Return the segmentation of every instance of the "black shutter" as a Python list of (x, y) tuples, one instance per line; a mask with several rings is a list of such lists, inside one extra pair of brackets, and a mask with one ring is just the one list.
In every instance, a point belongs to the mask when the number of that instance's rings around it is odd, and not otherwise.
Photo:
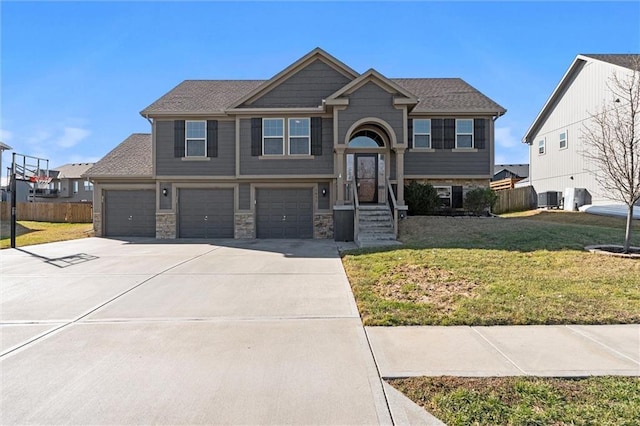
[(218, 157), (218, 120), (207, 120), (207, 157)]
[(177, 158), (181, 158), (185, 156), (185, 120), (175, 120), (174, 123), (174, 156)]
[(452, 198), (452, 208), (462, 208), (463, 206), (463, 190), (462, 186), (454, 186), (453, 185), (451, 194)]
[(407, 137), (408, 143), (408, 148), (413, 148), (413, 119), (408, 119), (407, 131), (408, 133)]
[(432, 148), (437, 149), (443, 149), (444, 145), (443, 141), (444, 139), (444, 135), (443, 131), (444, 121), (443, 119), (431, 119), (432, 133)]
[(444, 119), (444, 149), (454, 149), (455, 147), (456, 132), (455, 123), (455, 119)]
[(251, 156), (258, 156), (262, 155), (262, 118), (251, 118)]
[(312, 117), (310, 121), (311, 129), (311, 155), (322, 155), (322, 117)]
[(480, 149), (485, 149), (486, 145), (486, 132), (488, 119), (474, 119), (474, 142), (475, 148)]

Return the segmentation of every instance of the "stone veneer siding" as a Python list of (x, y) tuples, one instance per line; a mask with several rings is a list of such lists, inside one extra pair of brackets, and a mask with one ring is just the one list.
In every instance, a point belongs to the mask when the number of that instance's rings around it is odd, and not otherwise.
[(255, 224), (254, 217), (253, 213), (235, 213), (235, 218), (234, 239), (250, 239), (255, 238)]
[(333, 213), (318, 213), (314, 215), (314, 239), (333, 239), (334, 234), (333, 229)]
[(156, 213), (156, 239), (174, 239), (177, 237), (176, 232), (176, 214), (171, 212), (172, 213)]
[(420, 183), (428, 183), (434, 186), (462, 186), (464, 195), (469, 190), (477, 188), (489, 188), (490, 184), (490, 179), (455, 179), (415, 179), (405, 180), (405, 185), (408, 185), (410, 181), (414, 180)]
[(99, 237), (103, 236), (102, 235), (102, 213), (100, 212), (94, 212), (93, 215), (93, 224), (94, 236)]

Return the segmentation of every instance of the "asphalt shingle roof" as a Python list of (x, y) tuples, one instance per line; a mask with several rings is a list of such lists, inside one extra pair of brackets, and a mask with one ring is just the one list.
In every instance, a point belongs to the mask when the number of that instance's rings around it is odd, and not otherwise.
[[(171, 113), (222, 113), (239, 99), (247, 95), (267, 81), (265, 80), (186, 80), (143, 110), (140, 114)], [(431, 112), (446, 113), (462, 112), (479, 113), (504, 113), (505, 109), (459, 78), (399, 78), (391, 80), (419, 98), (419, 102), (413, 111), (427, 113)]]
[(495, 164), (494, 167), (494, 175), (503, 170), (507, 170), (515, 174), (520, 177), (527, 177), (529, 174), (529, 164)]
[(606, 62), (616, 65), (631, 69), (634, 69), (634, 61), (640, 61), (640, 54), (583, 54), (583, 56), (589, 57), (595, 59)]
[(397, 78), (391, 80), (415, 95), (420, 100), (412, 112), (461, 112), (504, 113), (506, 110), (460, 78)]
[(60, 179), (80, 178), (84, 173), (94, 165), (94, 163), (69, 163), (53, 169), (50, 171), (54, 171), (58, 173), (56, 177)]
[(131, 135), (107, 154), (83, 175), (90, 177), (107, 177), (111, 176), (115, 177), (119, 176), (136, 177), (152, 177), (152, 139), (151, 134), (135, 133)]
[(205, 112), (222, 112), (242, 97), (251, 92), (267, 80), (185, 80), (173, 89), (143, 110), (141, 114), (148, 114), (168, 112), (192, 113)]

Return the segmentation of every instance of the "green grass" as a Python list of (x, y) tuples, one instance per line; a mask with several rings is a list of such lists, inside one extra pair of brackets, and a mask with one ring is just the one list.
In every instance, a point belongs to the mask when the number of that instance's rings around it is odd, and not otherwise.
[(392, 380), (391, 384), (421, 406), (448, 425), (637, 425), (640, 418), (640, 377), (596, 377), (572, 379), (517, 377), (492, 378), (420, 377), (415, 378)]
[[(92, 223), (53, 223), (47, 222), (17, 221), (17, 227), (16, 246), (21, 247), (30, 245), (84, 238), (92, 235)], [(0, 248), (6, 248), (10, 247), (10, 232), (8, 223), (3, 223), (1, 230)]]
[[(624, 221), (579, 213), (544, 212), (535, 216), (508, 218), (466, 218), (412, 217), (403, 222), (400, 237), (407, 245), (393, 250), (362, 250), (344, 254), (343, 261), (365, 325), (464, 325), (589, 324), (640, 323), (640, 260), (590, 254), (582, 249), (585, 245), (622, 242)], [(635, 223), (634, 245), (640, 245), (640, 225)]]

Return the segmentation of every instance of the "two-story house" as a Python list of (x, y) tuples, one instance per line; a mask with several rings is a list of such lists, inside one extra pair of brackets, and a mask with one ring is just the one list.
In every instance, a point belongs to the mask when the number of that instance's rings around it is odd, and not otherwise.
[(395, 238), (398, 218), (405, 214), (404, 185), (413, 179), (432, 183), (453, 208), (462, 207), (463, 193), (473, 187), (487, 187), (493, 174), (494, 142), (494, 122), (506, 110), (459, 78), (388, 78), (372, 69), (360, 74), (318, 47), (267, 81), (227, 80), (184, 81), (140, 112), (152, 125), (151, 135), (133, 134), (86, 173), (95, 182), (94, 223), (96, 235), (154, 236), (158, 238), (331, 238), (364, 241), (368, 238)]
[(31, 197), (32, 201), (55, 202), (93, 202), (93, 183), (87, 178), (83, 176), (95, 163), (69, 163), (48, 171), (49, 176), (52, 179), (46, 188), (40, 188), (35, 184), (31, 191)]
[(581, 54), (576, 57), (532, 123), (522, 141), (529, 145), (530, 172), (529, 181), (537, 193), (572, 193), (576, 188), (585, 189), (584, 195), (579, 202), (565, 203), (565, 208), (572, 209), (585, 203), (602, 204), (611, 203), (610, 194), (598, 183), (596, 176), (600, 171), (585, 155), (586, 147), (582, 140), (585, 127), (592, 125), (591, 115), (604, 108), (609, 110), (620, 107), (609, 87), (614, 72), (620, 79), (634, 72), (633, 63), (640, 55), (636, 54)]

